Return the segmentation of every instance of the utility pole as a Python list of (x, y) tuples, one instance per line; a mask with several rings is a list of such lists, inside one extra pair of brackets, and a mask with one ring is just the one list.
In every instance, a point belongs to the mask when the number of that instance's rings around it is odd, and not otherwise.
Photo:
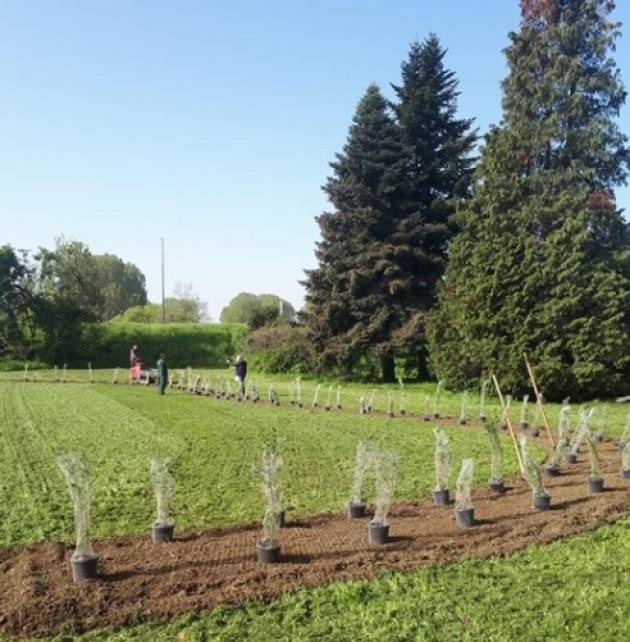
[(165, 321), (165, 269), (164, 265), (165, 261), (164, 256), (164, 238), (161, 238), (161, 320), (164, 325)]

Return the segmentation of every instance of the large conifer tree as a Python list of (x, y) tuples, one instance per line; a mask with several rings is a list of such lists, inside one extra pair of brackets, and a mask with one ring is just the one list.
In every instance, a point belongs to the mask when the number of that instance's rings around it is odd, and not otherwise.
[(336, 365), (349, 369), (361, 358), (367, 356), (378, 362), (384, 380), (394, 380), (394, 356), (404, 356), (408, 367), (423, 368), (425, 352), (424, 316), (434, 302), (436, 284), (444, 270), (448, 241), (452, 233), (451, 218), (454, 200), (468, 195), (475, 135), (470, 131), (471, 121), (456, 119), (457, 84), (453, 73), (444, 67), (444, 51), (434, 35), (422, 43), (412, 44), (408, 58), (402, 65), (402, 84), (394, 87), (398, 100), (393, 106), (395, 125), (388, 113), (387, 102), (371, 87), (360, 104), (344, 151), (332, 165), (334, 174), (324, 188), (336, 210), (317, 219), (323, 236), (316, 253), (320, 267), (309, 273), (306, 283), (311, 332), (325, 367)]
[(619, 27), (609, 19), (614, 3), (603, 0), (521, 0), (522, 20), (520, 32), (510, 34), (511, 43), (506, 52), (510, 72), (504, 83), (504, 120), (487, 137), (472, 199), (458, 211), (457, 220), (462, 229), (451, 245), (449, 263), (429, 325), (431, 358), (438, 376), (459, 387), (473, 385), (485, 371), (495, 370), (508, 388), (515, 392), (527, 386), (522, 354), (527, 350), (536, 364), (542, 388), (550, 399), (563, 396), (588, 397), (613, 393), (628, 385), (630, 370), (630, 284), (628, 228), (614, 202), (614, 188), (626, 180), (629, 156), (626, 139), (614, 124), (626, 95), (611, 53)]

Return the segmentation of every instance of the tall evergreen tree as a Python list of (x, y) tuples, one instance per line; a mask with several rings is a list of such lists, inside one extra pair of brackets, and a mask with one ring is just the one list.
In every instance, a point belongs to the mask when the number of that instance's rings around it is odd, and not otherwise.
[(392, 104), (395, 120), (389, 115), (387, 103), (374, 86), (370, 88), (359, 106), (344, 151), (332, 165), (334, 174), (324, 188), (336, 211), (317, 218), (323, 235), (316, 253), (320, 266), (309, 274), (306, 282), (309, 324), (324, 367), (338, 365), (349, 369), (365, 356), (376, 358), (384, 380), (394, 380), (394, 357), (404, 356), (407, 366), (422, 367), (425, 353), (424, 323), (426, 312), (434, 303), (436, 284), (444, 270), (448, 241), (452, 233), (451, 218), (453, 201), (468, 194), (475, 136), (470, 130), (471, 121), (456, 119), (457, 84), (453, 73), (445, 69), (443, 61), (445, 53), (434, 35), (425, 42), (412, 44), (408, 59), (402, 64), (402, 85), (394, 87), (399, 102)]
[(458, 211), (457, 220), (461, 230), (450, 247), (449, 265), (439, 291), (439, 302), (429, 321), (431, 359), (438, 375), (458, 387), (472, 385), (485, 371), (492, 370), (515, 392), (528, 386), (521, 356), (526, 350), (536, 364), (541, 385), (548, 398), (583, 397), (613, 393), (628, 385), (630, 372), (630, 250), (628, 228), (614, 202), (614, 188), (625, 181), (630, 157), (626, 139), (614, 122), (626, 96), (611, 52), (620, 27), (609, 19), (614, 3), (603, 0), (521, 0), (522, 20), (520, 32), (510, 34), (511, 43), (506, 51), (509, 73), (504, 83), (503, 122), (487, 136), (472, 199)]

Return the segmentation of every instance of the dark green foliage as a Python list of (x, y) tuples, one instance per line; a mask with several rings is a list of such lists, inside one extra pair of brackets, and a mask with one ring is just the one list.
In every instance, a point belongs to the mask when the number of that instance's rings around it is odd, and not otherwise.
[(146, 281), (145, 277), (138, 267), (131, 263), (126, 263), (117, 256), (106, 254), (93, 256), (97, 268), (98, 280), (102, 295), (102, 308), (99, 313), (99, 319), (108, 320), (122, 313), (132, 306), (141, 306), (147, 303)]
[(613, 122), (626, 96), (610, 53), (618, 28), (606, 18), (608, 3), (595, 0), (548, 1), (535, 10), (531, 2), (523, 4), (524, 20), (520, 33), (512, 34), (507, 56), (510, 72), (504, 83), (504, 117), (501, 126), (492, 130), (487, 138), (472, 201), (461, 207), (456, 220), (462, 229), (451, 245), (449, 265), (440, 289), (438, 308), (432, 313), (429, 328), (431, 356), (436, 373), (452, 387), (464, 388), (476, 383), (483, 372), (495, 371), (506, 389), (517, 392), (528, 387), (522, 352), (528, 351), (545, 395), (550, 399), (614, 394), (627, 388), (630, 377), (630, 249), (627, 225), (614, 204), (613, 188), (626, 178), (629, 155), (625, 139)]
[(383, 379), (394, 381), (394, 357), (403, 357), (408, 367), (419, 371), (424, 361), (424, 315), (433, 303), (435, 285), (443, 271), (450, 229), (451, 199), (467, 194), (470, 163), (466, 158), (474, 141), (469, 122), (454, 119), (457, 93), (453, 75), (442, 66), (444, 53), (435, 37), (431, 37), (426, 43), (413, 45), (407, 62), (402, 65), (403, 83), (396, 89), (400, 102), (395, 107), (396, 120), (391, 116), (388, 104), (376, 86), (370, 86), (359, 104), (343, 151), (331, 165), (334, 172), (323, 188), (335, 209), (318, 217), (322, 239), (317, 245), (318, 268), (307, 272), (307, 322), (318, 356), (318, 367), (323, 370), (335, 368), (346, 374), (367, 360), (379, 362)]
[(315, 357), (313, 349), (307, 337), (307, 332), (304, 327), (296, 326), (280, 322), (266, 325), (250, 333), (243, 344), (243, 351), (252, 369), (268, 373), (280, 373), (285, 372), (308, 373), (314, 369)]
[(220, 319), (222, 323), (245, 323), (252, 329), (261, 327), (267, 323), (280, 319), (291, 322), (295, 316), (295, 311), (290, 303), (273, 294), (265, 294), (257, 295), (245, 292), (241, 292), (235, 297), (230, 302), (221, 312)]
[(87, 353), (95, 367), (127, 367), (129, 349), (133, 344), (137, 344), (142, 358), (150, 365), (155, 365), (161, 352), (165, 351), (170, 369), (194, 366), (220, 368), (226, 366), (226, 360), (234, 356), (246, 333), (246, 326), (239, 324), (218, 324), (174, 323), (160, 324), (109, 322), (98, 327), (96, 336), (91, 339), (92, 346)]

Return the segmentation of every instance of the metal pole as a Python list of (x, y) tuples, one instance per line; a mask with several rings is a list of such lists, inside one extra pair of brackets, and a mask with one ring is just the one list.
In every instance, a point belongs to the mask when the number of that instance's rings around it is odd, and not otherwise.
[(165, 269), (164, 265), (165, 261), (164, 256), (164, 238), (161, 238), (161, 320), (164, 325), (165, 321)]

